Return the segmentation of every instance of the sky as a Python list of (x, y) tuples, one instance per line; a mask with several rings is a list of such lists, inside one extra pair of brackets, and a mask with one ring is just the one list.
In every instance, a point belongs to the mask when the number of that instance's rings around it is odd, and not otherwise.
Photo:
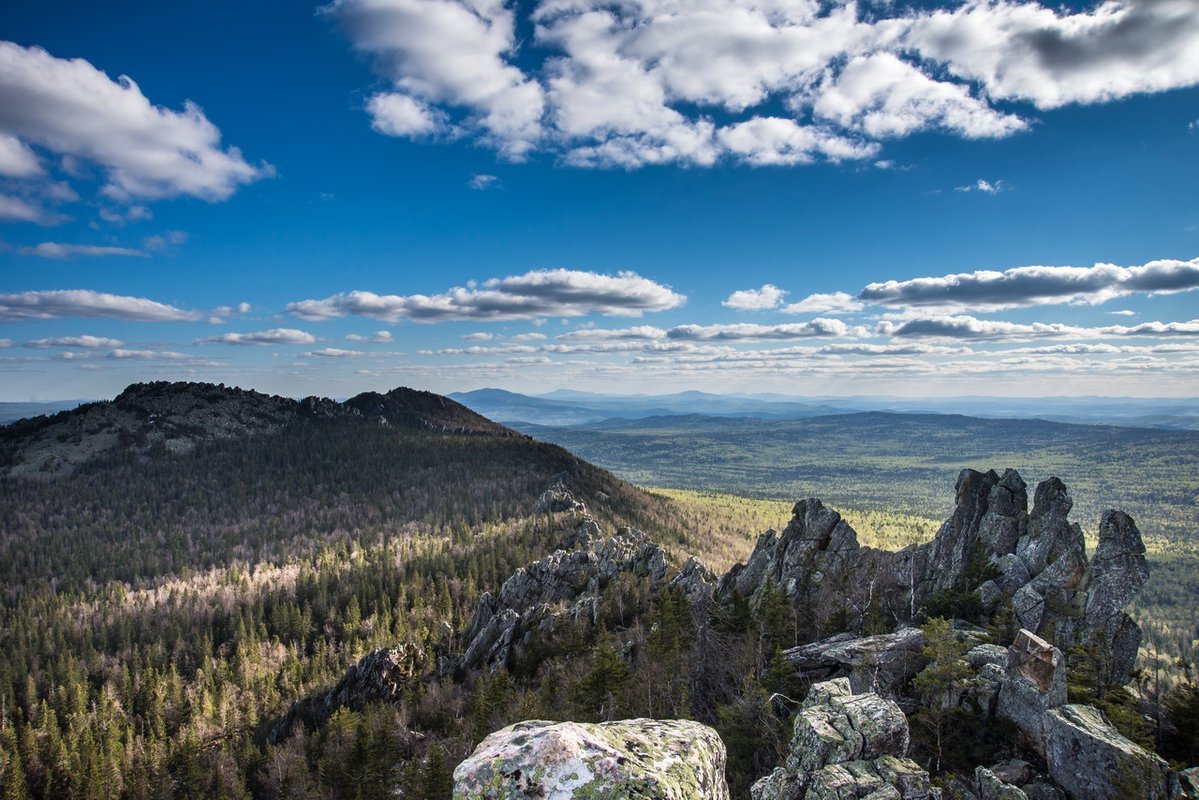
[(443, 392), (493, 386), (534, 394), (562, 388), (615, 393), (689, 391), (807, 395), (1199, 396), (1199, 0), (1131, 0), (1046, 6), (1017, 1), (919, 3), (823, 0), (366, 0), (179, 3), (7, 0), (0, 11), (0, 401), (110, 398), (135, 380), (206, 380), (288, 395), (344, 396), (403, 385)]

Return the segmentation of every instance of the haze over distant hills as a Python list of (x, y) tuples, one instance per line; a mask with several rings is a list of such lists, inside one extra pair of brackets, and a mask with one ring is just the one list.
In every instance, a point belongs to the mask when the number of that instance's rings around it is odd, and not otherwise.
[(957, 414), (968, 408), (968, 415), (981, 418), (1040, 419), (1062, 422), (1182, 430), (1199, 430), (1199, 404), (1185, 398), (1077, 397), (939, 397), (919, 398), (876, 396), (830, 397), (800, 397), (777, 394), (717, 394), (695, 391), (658, 395), (639, 394), (619, 395), (560, 390), (541, 395), (527, 395), (489, 388), (453, 393), (448, 396), (491, 419), (505, 423), (530, 423), (553, 426), (583, 425), (609, 419), (637, 419), (655, 416), (699, 414), (720, 417), (756, 417), (764, 419), (797, 419), (869, 411), (885, 411), (903, 413)]

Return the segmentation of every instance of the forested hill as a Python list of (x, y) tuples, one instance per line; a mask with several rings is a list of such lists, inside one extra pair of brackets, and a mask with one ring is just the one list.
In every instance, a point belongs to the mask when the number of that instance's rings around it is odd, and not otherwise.
[(187, 452), (202, 443), (274, 433), (303, 422), (344, 418), (410, 429), (510, 436), (516, 433), (441, 395), (400, 387), (385, 394), (366, 392), (341, 403), (318, 396), (297, 400), (231, 387), (221, 384), (153, 382), (132, 384), (112, 401), (89, 403), (58, 413), (18, 421), (0, 428), (0, 472), (28, 477), (53, 477), (72, 473), (80, 467), (133, 453), (143, 456), (158, 452)]
[(0, 445), (8, 477), (0, 479), (0, 585), (9, 600), (27, 592), (76, 591), (114, 581), (135, 585), (232, 564), (284, 563), (323, 549), (369, 547), (396, 536), (465, 536), (472, 529), (530, 516), (541, 494), (560, 474), (599, 516), (624, 520), (657, 531), (664, 503), (552, 444), (540, 443), (494, 423), (439, 395), (400, 388), (384, 394), (366, 393), (342, 403), (318, 398), (295, 400), (209, 384), (153, 383), (133, 385), (115, 399), (0, 428)]

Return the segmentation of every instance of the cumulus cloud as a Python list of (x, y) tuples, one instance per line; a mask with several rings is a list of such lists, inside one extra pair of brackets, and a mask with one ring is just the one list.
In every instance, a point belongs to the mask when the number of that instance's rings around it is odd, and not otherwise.
[(89, 349), (106, 348), (118, 348), (124, 346), (125, 342), (112, 338), (84, 335), (80, 336), (69, 336), (45, 338), (30, 341), (26, 343), (25, 347), (36, 348), (77, 347)]
[(863, 327), (850, 328), (843, 320), (818, 318), (808, 322), (771, 325), (747, 324), (683, 325), (672, 328), (667, 332), (668, 338), (676, 340), (719, 341), (751, 341), (786, 340), (819, 337), (860, 337), (869, 334)]
[(0, 42), (0, 136), (5, 137), (0, 147), (0, 169), (31, 171), (30, 148), (41, 148), (60, 157), (98, 165), (108, 178), (101, 193), (122, 202), (137, 198), (149, 199), (187, 195), (215, 201), (229, 197), (238, 187), (270, 174), (269, 165), (255, 166), (247, 162), (237, 148), (222, 146), (220, 132), (196, 104), (188, 101), (180, 112), (151, 104), (134, 81), (123, 75), (115, 81), (85, 60), (57, 58), (39, 47), (23, 47), (11, 42)]
[(427, 125), (442, 130), (447, 124), (445, 111), (431, 109), (434, 103), (465, 111), (463, 123), (510, 158), (521, 159), (540, 139), (543, 88), (510, 62), (516, 50), (516, 16), (503, 0), (336, 0), (322, 10), (337, 21), (358, 51), (371, 55), (376, 71), (393, 84), (395, 91), (376, 96), (367, 103), (376, 129), (395, 136), (429, 132)]
[(257, 332), (239, 333), (232, 332), (196, 340), (197, 344), (219, 343), (224, 344), (262, 346), (284, 344), (312, 344), (317, 340), (313, 335), (302, 330), (285, 328), (277, 328)]
[(516, 342), (540, 341), (547, 339), (547, 336), (543, 334), (535, 332), (531, 332), (511, 336), (509, 341)]
[[(1069, 103), (1090, 103), (1199, 84), (1199, 17), (1194, 0), (1111, 0), (1073, 13), (1028, 0), (952, 1), (936, 9), (834, 0), (830, 3), (736, 0), (540, 0), (526, 5), (492, 0), (337, 0), (327, 9), (392, 87), (367, 103), (377, 129), (395, 135), (464, 134), (517, 159), (538, 148), (576, 165), (627, 168), (666, 163), (706, 166), (729, 160), (758, 165), (872, 158), (883, 141), (930, 129), (965, 138), (1004, 137), (1029, 128), (1027, 121), (995, 101), (1023, 100), (1045, 110)], [(515, 32), (532, 27), (532, 40), (523, 43)]]
[(1004, 271), (981, 271), (869, 284), (859, 295), (859, 299), (872, 304), (895, 307), (929, 307), (958, 310), (998, 310), (1018, 307), (1065, 303), (1097, 304), (1134, 293), (1167, 294), (1199, 289), (1199, 259), (1184, 261), (1165, 259), (1152, 261), (1140, 266), (1125, 267), (1101, 263), (1091, 267), (1041, 266), (1018, 267)]
[(462, 339), (468, 341), (486, 341), (494, 338), (494, 334), (483, 332), (476, 332), (464, 335), (463, 334)]
[(771, 284), (765, 284), (758, 289), (751, 289), (735, 291), (722, 302), (723, 306), (743, 311), (769, 310), (778, 307), (787, 292)]
[(107, 318), (131, 321), (157, 322), (166, 321), (191, 321), (202, 319), (201, 314), (143, 298), (110, 294), (88, 290), (51, 290), (0, 294), (0, 321), (42, 320), (68, 317)]
[(30, 255), (49, 259), (62, 260), (77, 256), (96, 257), (117, 256), (146, 258), (150, 255), (146, 251), (131, 248), (111, 246), (86, 245), (51, 242), (43, 242), (33, 247), (22, 247), (19, 252), (23, 255)]
[(925, 58), (943, 63), (953, 75), (982, 84), (991, 98), (1028, 101), (1045, 110), (1072, 103), (1090, 103), (1192, 85), (1199, 80), (1199, 9), (1194, 0), (1125, 0), (1121, 2), (1103, 2), (1091, 9), (1065, 14), (1034, 2), (970, 3), (916, 17), (905, 41)]
[(783, 311), (789, 314), (813, 313), (822, 314), (834, 314), (852, 313), (860, 311), (865, 307), (863, 303), (847, 293), (843, 292), (836, 292), (832, 293), (818, 293), (810, 295), (803, 300), (786, 306)]
[(477, 287), (456, 287), (437, 295), (381, 295), (365, 291), (352, 291), (320, 300), (306, 300), (288, 304), (287, 311), (303, 319), (321, 320), (348, 315), (364, 316), (391, 322), (407, 318), (421, 323), (449, 320), (517, 320), (548, 316), (573, 317), (596, 313), (611, 316), (640, 316), (647, 311), (660, 311), (682, 306), (686, 298), (663, 285), (630, 272), (609, 275), (566, 269), (546, 269), (487, 281)]

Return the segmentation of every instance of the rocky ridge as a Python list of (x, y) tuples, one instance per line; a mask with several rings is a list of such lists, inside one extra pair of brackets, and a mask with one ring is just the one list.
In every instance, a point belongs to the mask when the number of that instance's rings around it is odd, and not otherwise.
[(156, 452), (184, 454), (207, 442), (274, 434), (293, 424), (330, 419), (348, 419), (443, 433), (521, 436), (440, 395), (400, 387), (385, 394), (367, 392), (343, 402), (313, 396), (298, 400), (218, 384), (154, 382), (132, 384), (111, 401), (88, 403), (71, 410), (0, 426), (0, 476), (47, 479), (70, 475), (80, 468), (117, 452), (129, 452), (144, 457)]
[(861, 632), (869, 615), (901, 625), (916, 620), (921, 612), (942, 599), (958, 604), (973, 597), (984, 614), (992, 615), (1009, 604), (1021, 627), (1051, 635), (1063, 648), (1089, 643), (1106, 651), (1111, 681), (1123, 684), (1135, 663), (1141, 630), (1123, 609), (1147, 580), (1148, 568), (1139, 531), (1129, 516), (1115, 509), (1101, 515), (1098, 547), (1089, 562), (1081, 529), (1067, 518), (1073, 503), (1060, 479), (1050, 478), (1037, 485), (1030, 512), (1025, 483), (1015, 470), (983, 473), (967, 469), (957, 477), (955, 509), (932, 541), (893, 553), (860, 546), (852, 526), (816, 499), (801, 500), (794, 508), (794, 516), (781, 535), (771, 530), (761, 536), (747, 562), (736, 566), (720, 579), (716, 597), (726, 605), (738, 594), (755, 602), (771, 582), (782, 588), (794, 606), (810, 613), (809, 627), (815, 638), (828, 629)]

